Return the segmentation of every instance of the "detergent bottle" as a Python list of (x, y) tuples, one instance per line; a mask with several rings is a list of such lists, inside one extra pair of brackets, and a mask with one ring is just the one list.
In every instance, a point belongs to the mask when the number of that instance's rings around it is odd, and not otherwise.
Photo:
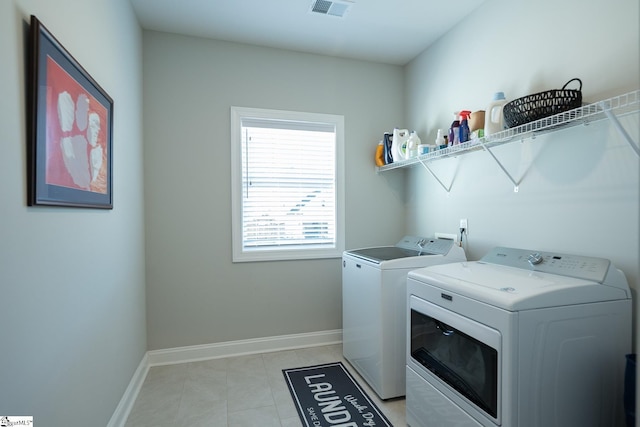
[(386, 132), (384, 133), (383, 142), (384, 164), (390, 164), (394, 162), (392, 151), (393, 153), (392, 144), (392, 136), (390, 133)]
[(454, 112), (454, 120), (451, 125), (449, 129), (448, 142), (448, 146), (451, 146), (459, 143), (459, 130), (460, 122), (458, 119), (459, 115), (458, 111)]
[(411, 132), (407, 141), (407, 158), (417, 157), (418, 153), (418, 147), (421, 143), (421, 141), (416, 132), (417, 131), (411, 131)]
[(461, 118), (459, 130), (459, 142), (462, 143), (469, 141), (470, 137), (470, 129), (468, 125), (468, 121), (471, 111), (465, 110), (460, 112), (460, 118)]
[(376, 166), (380, 167), (385, 165), (384, 152), (384, 142), (380, 141), (377, 146), (376, 149), (375, 154), (375, 158), (374, 156)]
[(409, 130), (405, 129), (394, 128), (392, 140), (392, 154), (394, 161), (398, 161), (403, 160), (408, 158), (407, 147), (407, 141), (409, 137)]
[(504, 121), (503, 108), (507, 101), (503, 92), (496, 92), (494, 95), (493, 100), (488, 107), (485, 113), (485, 123), (484, 132), (485, 136), (504, 130)]

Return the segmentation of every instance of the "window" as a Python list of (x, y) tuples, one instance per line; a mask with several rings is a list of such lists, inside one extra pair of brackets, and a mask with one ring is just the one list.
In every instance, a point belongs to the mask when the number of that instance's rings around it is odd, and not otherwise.
[(340, 257), (344, 248), (344, 205), (343, 164), (344, 117), (335, 115), (231, 107), (233, 262)]

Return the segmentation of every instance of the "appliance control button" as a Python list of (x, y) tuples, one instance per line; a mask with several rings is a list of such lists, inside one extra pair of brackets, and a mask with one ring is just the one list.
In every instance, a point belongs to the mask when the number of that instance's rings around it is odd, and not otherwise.
[(542, 263), (543, 259), (542, 255), (539, 253), (533, 253), (528, 256), (527, 261), (533, 266)]

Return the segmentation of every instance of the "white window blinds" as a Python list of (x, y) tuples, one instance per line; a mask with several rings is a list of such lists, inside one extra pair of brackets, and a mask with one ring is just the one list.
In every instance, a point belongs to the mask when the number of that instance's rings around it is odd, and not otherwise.
[(279, 251), (316, 251), (329, 250), (335, 254), (338, 244), (337, 138), (337, 125), (331, 122), (246, 115), (242, 115), (238, 120), (241, 170), (240, 185), (233, 195), (241, 198), (239, 203), (241, 246), (241, 253)]

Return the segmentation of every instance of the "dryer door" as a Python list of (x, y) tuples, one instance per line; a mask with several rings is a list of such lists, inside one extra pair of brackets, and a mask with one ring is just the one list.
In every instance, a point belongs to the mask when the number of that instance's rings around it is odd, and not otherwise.
[(475, 408), (495, 422), (499, 420), (499, 362), (500, 336), (499, 332), (458, 314), (411, 295), (410, 302), (410, 342), (409, 347), (411, 364), (428, 374), (426, 379), (436, 385), (453, 400), (470, 402)]

